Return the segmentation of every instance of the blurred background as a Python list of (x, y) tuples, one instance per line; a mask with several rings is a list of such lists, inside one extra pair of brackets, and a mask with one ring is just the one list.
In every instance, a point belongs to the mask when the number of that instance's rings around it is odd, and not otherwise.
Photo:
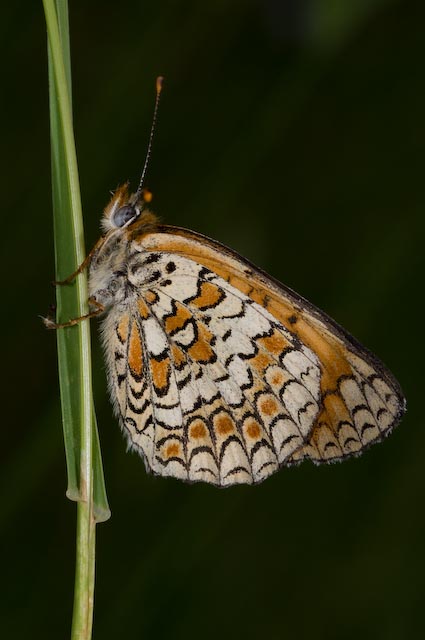
[[(144, 159), (153, 107), (156, 75), (166, 76), (147, 186), (154, 192), (153, 208), (165, 222), (198, 230), (232, 247), (325, 310), (385, 362), (399, 379), (408, 399), (409, 413), (391, 437), (358, 459), (319, 469), (310, 464), (279, 472), (260, 486), (224, 490), (146, 476), (142, 460), (129, 453), (111, 411), (96, 326), (93, 322), (94, 392), (112, 519), (98, 527), (94, 638), (243, 638), (419, 638), (424, 629), (424, 420), (421, 404), (424, 392), (423, 273), (425, 129), (424, 116), (425, 3), (401, 0), (315, 0), (91, 1), (74, 0), (70, 5), (74, 113), (87, 247), (98, 239), (100, 215), (112, 189), (129, 178), (136, 185)], [(61, 638), (69, 636), (73, 593), (76, 506), (65, 498), (66, 479), (58, 389), (55, 335), (44, 330), (39, 319), (55, 298), (50, 282), (54, 272), (51, 201), (46, 38), (41, 2), (17, 2), (2, 6), (2, 179), (3, 403), (0, 519), (3, 585), (0, 622), (3, 637)]]

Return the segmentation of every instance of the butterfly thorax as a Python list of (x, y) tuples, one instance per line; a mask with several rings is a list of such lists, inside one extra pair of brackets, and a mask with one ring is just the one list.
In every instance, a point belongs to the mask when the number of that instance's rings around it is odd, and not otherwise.
[(121, 302), (125, 297), (125, 286), (123, 286), (126, 276), (127, 241), (122, 233), (106, 241), (95, 254), (92, 259), (89, 272), (89, 291), (90, 297), (102, 305), (106, 308), (113, 304)]
[[(145, 251), (138, 240), (133, 240), (133, 229), (120, 230), (112, 237), (106, 238), (104, 243), (92, 258), (89, 273), (89, 295), (97, 302), (107, 309), (112, 306), (118, 305), (123, 306), (131, 305), (132, 299), (136, 300), (146, 290), (154, 283), (163, 278), (164, 274), (158, 268), (156, 264), (156, 255), (149, 251)], [(140, 223), (138, 230), (140, 234)]]

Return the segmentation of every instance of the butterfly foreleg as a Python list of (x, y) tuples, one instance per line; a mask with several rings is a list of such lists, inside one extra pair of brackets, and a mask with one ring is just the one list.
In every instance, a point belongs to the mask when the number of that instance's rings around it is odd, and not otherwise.
[(83, 261), (74, 272), (64, 279), (62, 280), (54, 280), (52, 284), (56, 285), (60, 286), (70, 284), (75, 280), (77, 276), (85, 270), (89, 265), (93, 257), (105, 243), (106, 237), (102, 236), (95, 244), (91, 250), (87, 255)]

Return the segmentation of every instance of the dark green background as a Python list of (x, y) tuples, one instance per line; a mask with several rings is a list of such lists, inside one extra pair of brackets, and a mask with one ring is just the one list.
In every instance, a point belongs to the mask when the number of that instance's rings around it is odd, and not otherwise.
[[(274, 639), (293, 638), (415, 638), (424, 632), (424, 417), (421, 408), (424, 392), (423, 252), (425, 197), (424, 2), (378, 0), (266, 0), (132, 1), (110, 2), (74, 0), (70, 4), (75, 126), (88, 246), (97, 239), (100, 214), (113, 188), (128, 178), (136, 182), (143, 162), (153, 106), (155, 77), (162, 73), (166, 78), (148, 184), (154, 192), (154, 208), (165, 222), (195, 229), (228, 244), (327, 311), (388, 364), (400, 381), (409, 401), (409, 413), (393, 436), (358, 459), (327, 467), (303, 466), (280, 472), (259, 486), (224, 490), (146, 476), (142, 461), (127, 451), (107, 398), (104, 367), (94, 322), (94, 390), (112, 520), (98, 527), (97, 575), (94, 638)], [(66, 483), (58, 390), (55, 335), (44, 330), (36, 314), (45, 313), (54, 298), (49, 142), (46, 40), (41, 2), (4, 3), (0, 28), (2, 52), (2, 354), (4, 383), (0, 512), (2, 561), (1, 636), (7, 638), (65, 638), (69, 635), (74, 576), (75, 506), (64, 498)]]

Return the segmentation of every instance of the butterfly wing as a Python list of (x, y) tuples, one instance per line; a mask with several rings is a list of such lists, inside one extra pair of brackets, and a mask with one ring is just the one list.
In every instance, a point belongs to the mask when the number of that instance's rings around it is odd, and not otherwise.
[(307, 442), (320, 410), (320, 368), (317, 356), (266, 309), (215, 272), (187, 257), (167, 251), (146, 251), (143, 243), (137, 242), (128, 263), (129, 285), (137, 293), (122, 310), (114, 307), (107, 316), (104, 327), (110, 385), (116, 409), (131, 446), (143, 454), (147, 468), (157, 474), (168, 475), (191, 481), (201, 480), (220, 485), (259, 482), (275, 471)]
[[(167, 290), (160, 282), (170, 280), (169, 298), (183, 304), (200, 331), (204, 325), (218, 343), (210, 346), (218, 358), (216, 362), (201, 366), (205, 379), (215, 378), (210, 369), (221, 367), (230, 374), (226, 379), (218, 403), (222, 403), (233, 422), (235, 431), (248, 458), (252, 453), (247, 443), (243, 417), (249, 410), (261, 428), (261, 435), (276, 457), (274, 465), (270, 463), (266, 475), (280, 465), (295, 463), (307, 457), (319, 463), (341, 459), (360, 452), (374, 442), (379, 441), (399, 422), (405, 410), (405, 400), (397, 381), (381, 362), (324, 313), (229, 249), (199, 234), (173, 227), (159, 226), (154, 231), (133, 231), (134, 251), (154, 254), (165, 269), (154, 290), (158, 294)], [(242, 299), (243, 304), (233, 318), (226, 317), (225, 302), (220, 301), (216, 306), (213, 293), (209, 305), (202, 307), (186, 291), (191, 277), (198, 286), (218, 286), (229, 306)], [(235, 385), (244, 388), (244, 375), (252, 375), (254, 383), (244, 394), (243, 408), (228, 403), (225, 390)], [(270, 421), (266, 411), (256, 402), (256, 394), (268, 394), (276, 400), (276, 415)], [(216, 446), (217, 433), (205, 422), (218, 468), (222, 450)], [(237, 352), (237, 342), (243, 343), (245, 338), (260, 351), (255, 355)], [(201, 403), (198, 416), (204, 420), (215, 411), (215, 405), (206, 409), (202, 395), (193, 392)], [(190, 357), (189, 348), (183, 348), (187, 372), (199, 365)], [(193, 443), (187, 425), (192, 416), (185, 413), (182, 422), (187, 426), (183, 442)], [(281, 372), (281, 383), (285, 391), (272, 389), (272, 371), (276, 382)], [(262, 479), (251, 467), (248, 474), (253, 482)], [(294, 416), (300, 411), (305, 413), (303, 426), (298, 423)], [(286, 400), (285, 392), (291, 385), (295, 388), (290, 400)], [(171, 263), (177, 265), (176, 271), (167, 275), (167, 265)], [(214, 481), (223, 484), (223, 476), (219, 468)], [(229, 330), (233, 339), (223, 347), (222, 343)], [(298, 428), (297, 437), (293, 425), (289, 426), (287, 414)], [(235, 471), (234, 482), (247, 481), (239, 476)], [(308, 400), (300, 389), (308, 390), (312, 398)], [(259, 447), (263, 455), (268, 448), (265, 444)], [(288, 370), (295, 379), (288, 384)], [(231, 449), (236, 462), (239, 454)], [(164, 328), (166, 341), (171, 335)], [(160, 323), (159, 310), (154, 321)], [(197, 389), (196, 384), (192, 381), (189, 388)]]

